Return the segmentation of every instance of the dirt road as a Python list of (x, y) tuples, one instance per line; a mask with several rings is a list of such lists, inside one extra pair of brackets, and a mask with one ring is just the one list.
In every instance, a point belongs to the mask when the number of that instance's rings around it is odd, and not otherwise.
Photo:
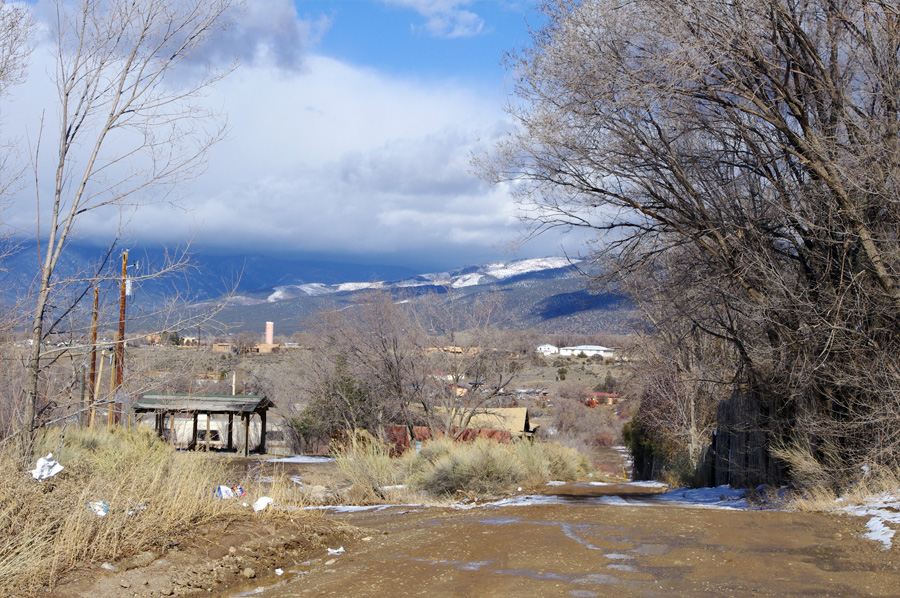
[(862, 538), (864, 519), (831, 515), (769, 511), (736, 511), (630, 504), (604, 504), (589, 498), (567, 504), (493, 507), (483, 506), (464, 510), (404, 507), (333, 515), (346, 522), (367, 529), (365, 537), (348, 541), (341, 556), (324, 555), (286, 570), (282, 576), (257, 580), (244, 588), (234, 588), (219, 596), (277, 598), (296, 596), (435, 596), (440, 597), (523, 596), (900, 596), (900, 556), (897, 549), (883, 550), (880, 544)]

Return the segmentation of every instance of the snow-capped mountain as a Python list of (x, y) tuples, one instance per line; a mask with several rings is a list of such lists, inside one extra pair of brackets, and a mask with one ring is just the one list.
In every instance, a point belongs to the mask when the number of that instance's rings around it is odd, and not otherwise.
[[(566, 258), (558, 257), (546, 257), (497, 262), (476, 266), (468, 266), (447, 272), (428, 273), (394, 281), (349, 282), (333, 284), (315, 283), (276, 286), (264, 301), (271, 303), (302, 297), (315, 297), (332, 294), (368, 290), (398, 289), (420, 287), (462, 288), (494, 283), (525, 275), (552, 270), (571, 269), (574, 262)], [(251, 300), (246, 297), (239, 297), (243, 301)]]

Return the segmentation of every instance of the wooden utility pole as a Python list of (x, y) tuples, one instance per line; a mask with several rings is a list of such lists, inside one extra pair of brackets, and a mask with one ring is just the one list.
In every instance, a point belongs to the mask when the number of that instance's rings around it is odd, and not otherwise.
[[(116, 405), (115, 400), (116, 378), (111, 369), (110, 382), (110, 393), (108, 403), (108, 426), (113, 426), (115, 422), (115, 416), (116, 414), (115, 409)], [(110, 351), (111, 368), (118, 365), (113, 362), (116, 360), (117, 351)]]
[[(119, 323), (116, 350), (116, 373), (115, 392), (120, 391), (123, 383), (124, 363), (125, 325), (126, 303), (126, 292), (127, 270), (128, 251), (126, 249), (122, 256), (122, 272), (120, 296), (120, 304)], [(115, 395), (113, 402), (115, 406)]]
[(91, 331), (91, 340), (90, 363), (88, 391), (88, 398), (90, 405), (91, 414), (90, 419), (90, 425), (93, 425), (93, 407), (96, 396), (95, 388), (96, 378), (96, 360), (98, 315), (99, 287), (94, 287), (94, 296)]
[(103, 366), (105, 354), (104, 350), (100, 357), (100, 365), (97, 382), (93, 390), (92, 401), (90, 412), (90, 427), (93, 427), (96, 413), (96, 405), (99, 397), (100, 385), (100, 381), (102, 380)]

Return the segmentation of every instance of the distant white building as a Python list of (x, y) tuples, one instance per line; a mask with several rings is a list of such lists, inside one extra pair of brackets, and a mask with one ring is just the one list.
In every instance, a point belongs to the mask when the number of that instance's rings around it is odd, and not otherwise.
[(615, 349), (597, 345), (581, 345), (583, 346), (565, 347), (559, 348), (558, 352), (561, 357), (576, 357), (583, 354), (585, 357), (600, 356), (606, 358), (611, 358), (615, 357)]
[(553, 345), (549, 344), (542, 344), (537, 347), (536, 352), (540, 353), (546, 357), (552, 355), (559, 353), (559, 348)]

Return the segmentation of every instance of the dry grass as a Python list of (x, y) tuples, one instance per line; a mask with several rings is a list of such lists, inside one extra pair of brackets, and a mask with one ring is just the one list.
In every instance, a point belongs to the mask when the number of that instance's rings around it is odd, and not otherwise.
[[(488, 495), (510, 490), (522, 485), (537, 486), (551, 479), (574, 480), (587, 475), (591, 470), (589, 458), (576, 450), (553, 443), (526, 441), (504, 444), (484, 439), (462, 444), (442, 437), (422, 444), (420, 452), (408, 451), (401, 459), (391, 459), (388, 446), (375, 442), (353, 443), (334, 452), (338, 467), (356, 489), (365, 489), (365, 494), (358, 497), (360, 502), (382, 502), (386, 500), (430, 500), (420, 494), (424, 491), (432, 499), (444, 499), (459, 492)], [(384, 491), (385, 487), (400, 484), (406, 487), (401, 491)]]
[(829, 467), (826, 463), (836, 463), (839, 459), (826, 457), (824, 465), (821, 458), (816, 458), (807, 447), (796, 446), (776, 448), (773, 453), (788, 464), (795, 484), (799, 489), (791, 494), (790, 507), (795, 510), (819, 512), (832, 510), (840, 497), (842, 506), (860, 504), (870, 497), (884, 493), (900, 494), (900, 470), (893, 468), (874, 466), (862, 466), (848, 473), (847, 468)]
[(511, 446), (515, 451), (515, 455), (525, 468), (527, 475), (527, 484), (536, 485), (552, 480), (572, 481), (584, 476), (591, 471), (590, 461), (586, 454), (570, 447), (555, 443), (541, 442), (521, 442)]
[(451, 495), (458, 491), (491, 494), (513, 487), (528, 476), (528, 471), (522, 463), (514, 457), (515, 453), (510, 446), (479, 438), (470, 443), (458, 444), (448, 453), (435, 460), (430, 469), (425, 469), (421, 478), (421, 487), (429, 493), (437, 495)]
[(386, 497), (381, 487), (396, 485), (399, 479), (399, 471), (396, 461), (390, 457), (390, 448), (385, 444), (375, 441), (360, 441), (354, 439), (349, 445), (333, 449), (332, 454), (340, 471), (350, 482), (357, 489), (359, 502), (375, 502)]
[[(282, 504), (297, 504), (290, 480), (262, 486), (243, 480), (230, 480), (222, 456), (194, 453), (175, 452), (149, 431), (116, 429), (69, 430), (61, 443), (58, 432), (49, 431), (38, 443), (38, 455), (51, 452), (67, 468), (55, 477), (40, 483), (18, 467), (13, 459), (0, 454), (0, 538), (0, 595), (28, 595), (47, 585), (52, 586), (61, 574), (79, 563), (114, 561), (145, 550), (166, 546), (170, 539), (220, 517), (246, 516), (249, 511), (242, 503), (250, 503), (264, 492)], [(235, 485), (240, 482), (247, 492), (243, 499), (223, 501), (214, 499), (214, 489), (221, 484)], [(98, 516), (86, 506), (101, 500), (110, 507), (106, 516)], [(259, 515), (266, 518), (280, 515), (268, 508)]]
[(481, 494), (492, 494), (509, 490), (521, 485), (538, 486), (551, 479), (574, 480), (584, 476), (590, 471), (589, 459), (583, 453), (554, 443), (536, 442), (521, 442), (502, 444), (483, 439), (470, 443), (455, 443), (444, 440), (436, 440), (423, 445), (421, 453), (410, 453), (404, 458), (407, 483), (413, 488), (420, 489), (437, 496), (448, 496), (460, 491)]

